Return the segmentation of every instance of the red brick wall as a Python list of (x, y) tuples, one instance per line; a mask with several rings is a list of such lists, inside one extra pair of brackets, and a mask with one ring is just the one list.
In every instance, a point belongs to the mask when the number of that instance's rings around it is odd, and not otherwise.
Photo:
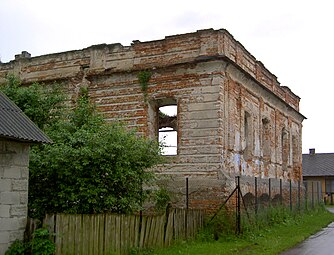
[[(199, 180), (210, 180), (210, 187), (198, 183), (201, 192), (197, 192), (196, 199), (192, 202), (194, 207), (215, 207), (223, 197), (217, 195), (217, 191), (227, 194), (232, 189), (235, 175), (290, 179), (299, 180), (301, 165), (301, 152), (301, 130), (303, 117), (299, 112), (299, 98), (286, 87), (281, 87), (274, 75), (225, 30), (214, 30), (210, 29), (182, 35), (169, 36), (162, 40), (147, 42), (136, 41), (130, 47), (117, 44), (92, 46), (86, 49), (60, 53), (31, 58), (20, 57), (8, 63), (0, 64), (0, 83), (9, 72), (19, 76), (24, 83), (41, 82), (47, 83), (55, 81), (64, 83), (74, 101), (80, 87), (88, 87), (90, 96), (107, 121), (113, 122), (118, 121), (124, 122), (129, 128), (136, 128), (140, 134), (150, 137), (155, 136), (152, 112), (159, 100), (171, 98), (177, 102), (178, 110), (178, 155), (173, 157), (170, 162), (156, 169), (160, 173), (182, 179), (186, 176)], [(138, 79), (138, 72), (149, 70), (153, 74), (148, 83), (147, 99), (143, 94)], [(270, 151), (265, 153), (268, 157), (264, 159), (264, 143), (262, 118), (269, 120)], [(282, 147), (281, 135), (283, 129), (288, 131), (288, 145), (286, 153), (287, 169), (282, 169)], [(250, 116), (251, 131), (247, 139), (245, 132), (245, 114)], [(246, 144), (250, 148), (249, 155), (245, 157)], [(297, 144), (292, 147), (292, 136)], [(173, 191), (179, 187), (175, 184)]]

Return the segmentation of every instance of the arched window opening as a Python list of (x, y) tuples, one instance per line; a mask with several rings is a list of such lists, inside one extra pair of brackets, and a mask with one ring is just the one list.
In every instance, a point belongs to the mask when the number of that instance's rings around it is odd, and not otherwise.
[(295, 178), (300, 179), (301, 175), (301, 168), (299, 160), (300, 160), (300, 156), (299, 143), (298, 139), (296, 135), (292, 135), (292, 163), (293, 173)]
[(252, 131), (252, 122), (251, 115), (247, 112), (245, 112), (244, 121), (244, 131), (245, 141), (244, 156), (245, 160), (247, 160), (251, 158), (253, 146)]
[(163, 145), (162, 150), (162, 154), (165, 155), (177, 155), (177, 146), (178, 142), (177, 133), (178, 128), (177, 127), (177, 107), (176, 103), (172, 105), (166, 105), (158, 107), (158, 136), (159, 142)]
[(299, 151), (298, 140), (296, 136), (294, 134), (292, 137), (292, 152), (293, 166), (294, 166), (298, 165), (299, 161)]
[(270, 123), (268, 119), (266, 118), (264, 119), (262, 119), (262, 145), (263, 157), (265, 160), (269, 160), (271, 156), (270, 138)]
[(288, 132), (284, 129), (283, 128), (281, 136), (282, 152), (282, 169), (283, 171), (287, 171), (288, 164), (289, 148), (289, 139)]

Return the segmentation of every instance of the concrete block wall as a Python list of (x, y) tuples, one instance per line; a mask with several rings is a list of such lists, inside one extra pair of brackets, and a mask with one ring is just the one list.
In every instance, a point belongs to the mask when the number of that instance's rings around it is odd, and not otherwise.
[(0, 255), (3, 255), (11, 243), (17, 239), (22, 240), (23, 238), (26, 225), (27, 215), (28, 193), (28, 173), (29, 151), (29, 145), (25, 143), (21, 143), (9, 140), (0, 139), (0, 144)]

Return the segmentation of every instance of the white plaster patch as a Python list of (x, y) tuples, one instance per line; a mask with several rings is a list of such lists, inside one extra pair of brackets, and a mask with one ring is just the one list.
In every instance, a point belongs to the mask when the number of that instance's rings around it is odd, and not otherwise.
[(244, 176), (247, 170), (247, 162), (243, 162), (242, 165), (242, 173)]
[(259, 140), (258, 135), (256, 131), (255, 132), (255, 153), (254, 151), (255, 155), (256, 156), (260, 156), (261, 151), (260, 147), (261, 149), (260, 142), (260, 138)]
[(240, 149), (240, 132), (236, 131), (238, 132), (235, 132), (235, 143), (234, 147), (236, 151), (239, 151)]

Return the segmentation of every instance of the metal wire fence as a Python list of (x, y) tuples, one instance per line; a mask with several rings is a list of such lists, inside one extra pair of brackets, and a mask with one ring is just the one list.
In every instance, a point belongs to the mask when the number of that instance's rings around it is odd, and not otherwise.
[(211, 219), (215, 218), (222, 208), (228, 208), (235, 213), (235, 231), (237, 234), (241, 233), (242, 215), (246, 216), (249, 221), (255, 221), (259, 218), (259, 214), (267, 214), (271, 213), (272, 208), (283, 208), (288, 209), (291, 211), (298, 212), (316, 207), (319, 204), (323, 203), (321, 187), (321, 183), (317, 181), (309, 181), (305, 182), (279, 179), (260, 179), (256, 177), (243, 177), (237, 176), (235, 188), (223, 203)]
[(323, 203), (321, 183), (317, 181), (297, 181), (269, 178), (262, 178), (242, 176), (236, 176), (234, 182), (232, 181), (223, 183), (219, 180), (194, 178), (179, 178), (171, 180), (166, 180), (165, 185), (170, 185), (169, 190), (173, 190), (175, 206), (179, 208), (198, 208), (205, 209), (212, 219), (222, 212), (229, 215), (234, 222), (236, 234), (241, 232), (241, 218), (250, 217), (257, 218), (259, 214), (264, 214), (268, 209), (277, 207), (296, 212), (316, 207), (318, 204)]

